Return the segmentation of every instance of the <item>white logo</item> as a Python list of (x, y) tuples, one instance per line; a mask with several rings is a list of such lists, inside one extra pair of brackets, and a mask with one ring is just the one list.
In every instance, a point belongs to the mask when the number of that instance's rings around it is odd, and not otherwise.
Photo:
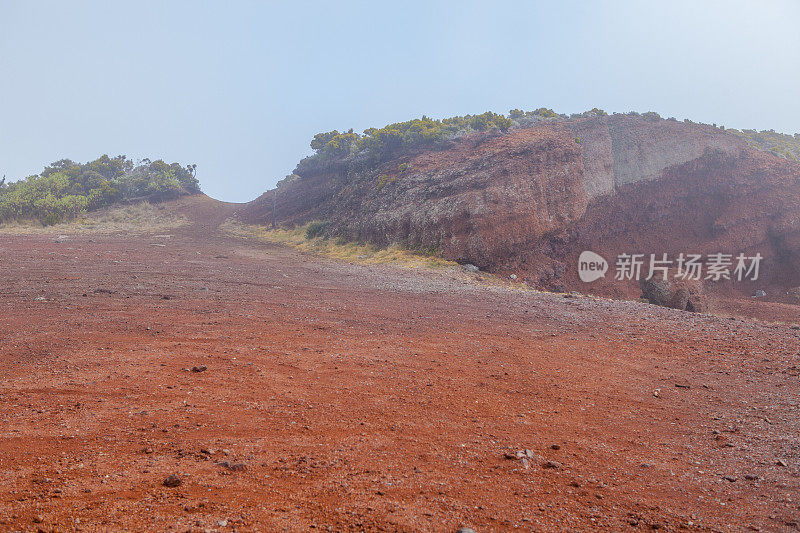
[(603, 257), (591, 251), (583, 251), (579, 257), (579, 276), (581, 280), (586, 283), (592, 282), (600, 278), (604, 277), (608, 269), (608, 263)]

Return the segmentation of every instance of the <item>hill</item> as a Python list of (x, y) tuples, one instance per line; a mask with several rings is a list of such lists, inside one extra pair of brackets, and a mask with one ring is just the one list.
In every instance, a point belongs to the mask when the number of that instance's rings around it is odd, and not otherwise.
[(597, 109), (567, 118), (544, 109), (529, 113), (513, 110), (508, 118), (491, 114), (436, 121), (424, 118), (365, 132), (364, 136), (334, 132), (315, 137), (316, 155), (301, 162), (293, 174), (240, 212), (241, 219), (253, 223), (292, 225), (321, 220), (327, 236), (382, 245), (399, 244), (504, 275), (513, 275), (535, 286), (555, 290), (573, 289), (617, 296), (636, 296), (640, 291), (636, 280), (614, 281), (608, 277), (588, 286), (577, 278), (577, 259), (582, 250), (594, 250), (612, 263), (619, 254), (731, 254), (764, 255), (758, 281), (714, 283), (714, 291), (750, 296), (754, 290), (767, 288), (771, 298), (786, 299), (786, 291), (800, 284), (800, 163), (761, 149), (749, 133), (660, 117), (654, 113), (610, 116)]

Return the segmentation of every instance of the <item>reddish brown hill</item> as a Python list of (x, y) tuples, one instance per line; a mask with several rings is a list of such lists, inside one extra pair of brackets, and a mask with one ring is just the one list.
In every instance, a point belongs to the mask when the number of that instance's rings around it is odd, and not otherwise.
[(638, 285), (605, 279), (588, 285), (577, 280), (577, 255), (584, 249), (592, 249), (613, 262), (618, 253), (762, 253), (765, 257), (761, 280), (756, 284), (719, 285), (715, 291), (747, 296), (755, 288), (769, 288), (770, 296), (787, 301), (786, 290), (800, 284), (800, 165), (748, 147), (743, 138), (712, 126), (619, 115), (548, 123), (503, 134), (472, 134), (454, 142), (447, 148), (402, 156), (371, 170), (356, 170), (344, 160), (328, 168), (310, 171), (255, 200), (240, 215), (248, 222), (270, 223), (275, 198), (275, 220), (282, 225), (318, 220), (328, 221), (328, 234), (382, 245), (394, 243), (435, 251), (442, 256), (505, 275), (513, 274), (537, 286), (623, 296), (638, 296)]

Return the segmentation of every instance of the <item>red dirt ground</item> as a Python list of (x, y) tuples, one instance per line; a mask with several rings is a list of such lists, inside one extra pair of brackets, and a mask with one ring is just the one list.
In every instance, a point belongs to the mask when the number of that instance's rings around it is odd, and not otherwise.
[[(57, 244), (51, 236), (0, 236), (3, 276), (0, 288), (2, 359), (0, 378), (0, 530), (5, 531), (187, 531), (453, 531), (464, 525), (478, 531), (676, 531), (797, 531), (800, 518), (799, 330), (795, 326), (687, 313), (637, 303), (578, 298), (480, 284), (459, 270), (418, 271), (386, 266), (360, 266), (303, 255), (288, 248), (224, 236), (215, 228), (236, 208), (200, 198), (189, 203), (195, 225), (173, 232), (171, 237), (82, 235)], [(528, 464), (504, 456), (527, 448), (533, 457)], [(183, 483), (170, 489), (161, 483), (174, 473)], [(205, 364), (203, 373), (186, 370)]]

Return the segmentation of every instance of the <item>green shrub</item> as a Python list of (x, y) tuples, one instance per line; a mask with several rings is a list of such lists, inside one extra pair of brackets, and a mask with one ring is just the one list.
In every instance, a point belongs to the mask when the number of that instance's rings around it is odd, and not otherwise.
[(749, 145), (761, 150), (770, 152), (779, 157), (800, 162), (800, 136), (778, 133), (773, 130), (760, 131), (744, 129), (740, 131), (733, 129), (727, 129), (728, 133), (744, 137)]
[(382, 174), (378, 176), (377, 181), (377, 190), (380, 191), (386, 184), (389, 179), (389, 178), (386, 174)]
[(542, 107), (534, 111), (533, 114), (537, 115), (544, 118), (550, 119), (559, 118), (560, 116), (551, 109)]
[(302, 162), (300, 166), (317, 164), (356, 155), (370, 166), (375, 166), (396, 156), (406, 150), (417, 147), (430, 146), (453, 138), (460, 134), (469, 132), (495, 130), (505, 133), (513, 124), (511, 120), (502, 115), (491, 112), (487, 112), (479, 115), (469, 115), (436, 120), (425, 116), (404, 122), (390, 124), (382, 128), (368, 128), (361, 136), (351, 130), (345, 133), (340, 133), (336, 130), (315, 135), (310, 144), (316, 153)]
[(199, 183), (195, 177), (196, 165), (183, 166), (176, 163), (168, 164), (160, 160), (155, 161), (145, 160), (137, 165), (123, 156), (112, 158), (105, 155), (87, 164), (79, 164), (66, 159), (55, 162), (45, 168), (42, 173), (7, 185), (3, 182), (0, 188), (0, 221), (30, 218), (39, 220), (43, 225), (51, 225), (76, 216), (123, 200), (139, 198), (157, 201), (200, 192)]
[(323, 221), (311, 221), (306, 228), (306, 238), (311, 239), (324, 236), (326, 229), (327, 231), (328, 223)]

